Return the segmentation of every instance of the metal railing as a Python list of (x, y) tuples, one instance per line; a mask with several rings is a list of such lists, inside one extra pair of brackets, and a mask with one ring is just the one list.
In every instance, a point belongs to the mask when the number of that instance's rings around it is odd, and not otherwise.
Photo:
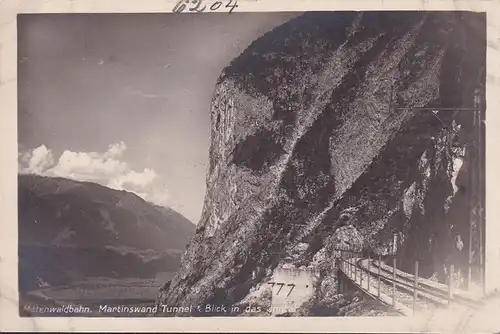
[[(401, 286), (401, 290), (410, 291), (408, 294), (412, 293), (412, 309), (414, 314), (417, 308), (417, 302), (419, 298), (419, 292), (422, 294), (431, 294), (435, 291), (440, 291), (433, 297), (441, 299), (447, 299), (448, 306), (454, 298), (453, 288), (452, 290), (453, 282), (454, 265), (450, 265), (447, 273), (448, 279), (448, 284), (444, 284), (447, 288), (446, 292), (441, 288), (429, 286), (429, 283), (422, 283), (419, 277), (418, 272), (419, 265), (418, 261), (414, 261), (414, 271), (413, 275), (401, 271), (396, 268), (396, 258), (393, 254), (388, 256), (392, 261), (392, 266), (385, 265), (382, 260), (382, 256), (367, 252), (360, 252), (344, 250), (340, 250), (339, 267), (346, 276), (363, 290), (380, 300), (382, 294), (381, 290), (382, 285), (391, 286), (392, 307), (396, 307), (396, 296), (398, 292), (398, 285)], [(378, 283), (374, 284), (376, 290), (376, 294), (371, 292), (372, 290), (371, 280), (373, 275)], [(372, 264), (377, 258), (377, 271), (372, 270)], [(362, 262), (368, 260), (366, 268), (362, 264)], [(365, 290), (363, 283), (364, 278), (367, 282)], [(382, 268), (384, 265), (392, 269)], [(399, 279), (396, 277), (398, 272)], [(384, 271), (385, 275), (381, 272)], [(443, 285), (441, 283), (436, 284)]]

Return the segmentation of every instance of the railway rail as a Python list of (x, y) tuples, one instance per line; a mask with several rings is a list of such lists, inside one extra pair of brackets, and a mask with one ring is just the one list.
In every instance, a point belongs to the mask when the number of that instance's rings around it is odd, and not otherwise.
[(448, 269), (448, 284), (444, 284), (424, 278), (418, 276), (418, 262), (415, 262), (415, 270), (413, 275), (397, 269), (394, 261), (392, 266), (385, 264), (380, 257), (376, 259), (365, 257), (360, 253), (342, 251), (339, 268), (345, 278), (351, 282), (358, 288), (370, 296), (393, 308), (398, 312), (404, 315), (412, 315), (416, 313), (430, 311), (436, 308), (447, 307), (451, 304), (460, 304), (469, 307), (478, 307), (483, 303), (470, 293), (458, 289), (453, 286), (453, 266)]

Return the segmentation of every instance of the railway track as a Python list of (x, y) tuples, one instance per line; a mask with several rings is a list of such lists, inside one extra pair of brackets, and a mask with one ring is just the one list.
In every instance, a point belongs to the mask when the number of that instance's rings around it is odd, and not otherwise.
[[(407, 282), (397, 277), (394, 281), (392, 277), (392, 272), (388, 273), (381, 270), (381, 274), (380, 278), (381, 288), (380, 286), (381, 293), (391, 298), (393, 297), (393, 282), (396, 282), (395, 298), (396, 302), (403, 304), (407, 308), (413, 308), (413, 298), (414, 296), (413, 283)], [(416, 311), (423, 311), (430, 310), (436, 307), (444, 306), (448, 304), (447, 300), (428, 293), (424, 290), (422, 290), (417, 293), (415, 308)], [(370, 292), (376, 294), (378, 293), (378, 271), (370, 269), (369, 273), (370, 277)], [(361, 260), (356, 262), (356, 267), (363, 271), (363, 284), (366, 284), (367, 280), (368, 271), (366, 267), (360, 264)], [(359, 273), (354, 282), (357, 284), (361, 284), (359, 278)]]
[[(378, 290), (380, 289), (380, 293), (386, 296), (383, 302), (391, 306), (387, 299), (393, 299), (392, 304), (397, 303), (415, 311), (428, 311), (440, 307), (445, 307), (452, 303), (462, 304), (468, 306), (478, 306), (482, 304), (478, 301), (458, 294), (450, 296), (447, 286), (437, 283), (430, 283), (424, 278), (419, 278), (415, 295), (415, 284), (413, 275), (396, 270), (394, 278), (392, 268), (384, 264), (380, 265), (380, 288), (379, 287), (379, 264), (377, 260), (365, 259), (357, 259), (347, 262), (348, 265), (353, 265), (363, 273), (363, 280), (361, 283), (359, 274), (354, 275), (344, 267), (344, 274), (359, 287), (363, 289), (375, 298), (381, 299), (378, 295)], [(368, 287), (368, 274), (370, 277), (370, 284)], [(395, 292), (393, 285), (395, 285)]]
[[(418, 293), (425, 293), (428, 295), (445, 300), (447, 305), (450, 297), (449, 295), (448, 286), (437, 283), (435, 284), (428, 283), (426, 278), (419, 278), (417, 289)], [(480, 306), (482, 302), (455, 293), (451, 295), (451, 301), (469, 306)], [(414, 287), (414, 276), (396, 271), (396, 278), (404, 287), (410, 289), (413, 293)], [(373, 276), (373, 272), (372, 267), (378, 270), (378, 261), (372, 259), (370, 262), (370, 271)], [(391, 268), (383, 265), (380, 267), (382, 272), (389, 275), (393, 275)], [(366, 271), (368, 266), (361, 265)]]

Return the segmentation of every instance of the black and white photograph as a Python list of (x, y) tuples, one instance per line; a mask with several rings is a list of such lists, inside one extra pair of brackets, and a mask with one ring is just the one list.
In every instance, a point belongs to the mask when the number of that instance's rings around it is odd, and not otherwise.
[(18, 261), (19, 315), (27, 317), (406, 317), (479, 307), (490, 290), (486, 277), (485, 160), (487, 13), (467, 11), (368, 11), (238, 12), (237, 6), (232, 13), (134, 13), (22, 14), (17, 17), (18, 69)]

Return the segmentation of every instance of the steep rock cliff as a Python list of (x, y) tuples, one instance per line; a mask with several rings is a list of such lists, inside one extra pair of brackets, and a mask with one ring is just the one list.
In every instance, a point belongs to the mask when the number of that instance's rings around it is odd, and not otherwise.
[(184, 255), (179, 273), (160, 293), (157, 303), (181, 306), (221, 303), (232, 304), (244, 301), (251, 290), (266, 282), (275, 267), (282, 264), (321, 269), (323, 279), (334, 276), (335, 249), (343, 247), (372, 248), (383, 254), (392, 240), (394, 231), (398, 232), (400, 256), (422, 260), (422, 273), (442, 277), (446, 253), (463, 260), (466, 247), (467, 205), (468, 154), (467, 143), (472, 127), (472, 113), (417, 111), (409, 107), (472, 107), (474, 89), (484, 90), (485, 56), (485, 16), (473, 13), (379, 12), (351, 13), (308, 13), (294, 19), (259, 38), (224, 70), (216, 85), (211, 108), (212, 125), (207, 190), (202, 216), (195, 235)]

